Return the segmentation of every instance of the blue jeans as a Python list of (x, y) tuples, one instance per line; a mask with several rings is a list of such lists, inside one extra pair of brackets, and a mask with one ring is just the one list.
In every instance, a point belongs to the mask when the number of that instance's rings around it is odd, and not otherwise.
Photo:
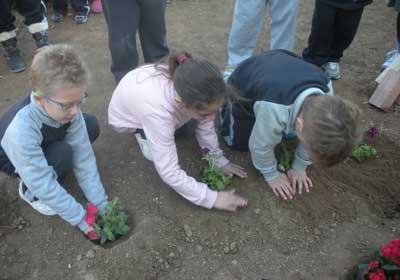
[(259, 35), (262, 29), (267, 6), (269, 3), (269, 11), (271, 19), (270, 24), (270, 49), (285, 49), (291, 51), (294, 49), (297, 13), (298, 7), (298, 0), (236, 0), (234, 11), (233, 20), (227, 48), (228, 62), (228, 66), (235, 67), (244, 60), (252, 56), (253, 51), (257, 46)]

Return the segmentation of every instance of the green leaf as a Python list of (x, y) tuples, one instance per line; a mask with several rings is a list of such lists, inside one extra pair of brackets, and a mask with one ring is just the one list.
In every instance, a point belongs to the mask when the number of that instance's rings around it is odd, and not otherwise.
[(396, 265), (384, 265), (383, 264), (382, 269), (389, 271), (400, 271), (400, 267)]
[(367, 159), (374, 158), (377, 156), (377, 152), (376, 149), (369, 145), (364, 143), (360, 143), (354, 150), (353, 149), (352, 156), (356, 161), (361, 162)]

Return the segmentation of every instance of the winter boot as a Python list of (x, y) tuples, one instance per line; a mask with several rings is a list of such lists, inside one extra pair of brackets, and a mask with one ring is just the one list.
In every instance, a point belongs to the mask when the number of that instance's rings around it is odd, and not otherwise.
[(37, 48), (40, 48), (49, 45), (48, 34), (48, 30), (45, 30), (40, 32), (34, 33), (32, 35), (35, 41)]
[(11, 72), (16, 73), (24, 71), (26, 68), (21, 56), (20, 50), (17, 47), (17, 40), (14, 36), (14, 38), (12, 38), (2, 42), (2, 44), (6, 52), (5, 56), (7, 60), (8, 65), (11, 71)]

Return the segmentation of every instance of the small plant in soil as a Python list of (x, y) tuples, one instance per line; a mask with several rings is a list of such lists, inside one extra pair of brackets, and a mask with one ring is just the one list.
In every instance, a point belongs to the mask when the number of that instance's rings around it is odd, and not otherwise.
[(363, 144), (359, 144), (354, 150), (353, 149), (352, 156), (356, 161), (361, 162), (368, 159), (377, 157), (377, 153), (376, 149), (369, 145), (368, 144), (362, 143)]
[(201, 177), (201, 181), (205, 183), (209, 186), (210, 189), (219, 191), (223, 190), (229, 185), (231, 181), (231, 177), (228, 176), (224, 174), (222, 170), (219, 168), (217, 164), (217, 160), (215, 156), (207, 155), (201, 158), (206, 161), (207, 161), (208, 165), (203, 171)]
[(368, 263), (362, 263), (358, 265), (357, 274), (353, 276), (353, 280), (400, 280), (400, 239), (394, 239), (388, 244), (383, 244), (378, 252), (375, 253)]
[(120, 201), (118, 198), (114, 198), (113, 200), (108, 203), (106, 207), (106, 211), (104, 215), (97, 215), (96, 220), (93, 224), (97, 233), (100, 237), (100, 243), (103, 244), (109, 241), (113, 241), (127, 234), (129, 230), (129, 226), (127, 224), (127, 218), (128, 218)]
[(290, 170), (291, 168), (292, 160), (292, 156), (288, 148), (283, 144), (282, 143), (282, 147), (283, 153), (279, 161), (278, 169), (283, 172), (286, 172)]

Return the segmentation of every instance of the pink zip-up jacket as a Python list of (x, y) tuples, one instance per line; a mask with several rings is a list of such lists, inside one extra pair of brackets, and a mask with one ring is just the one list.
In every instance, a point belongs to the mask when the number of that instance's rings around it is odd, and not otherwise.
[[(183, 197), (195, 204), (208, 208), (213, 208), (217, 197), (217, 192), (210, 190), (206, 184), (198, 182), (187, 174), (179, 165), (176, 146), (174, 139), (175, 131), (192, 118), (181, 104), (175, 100), (176, 93), (172, 81), (167, 78), (155, 69), (154, 65), (145, 65), (130, 72), (121, 80), (114, 92), (109, 105), (108, 114), (109, 123), (117, 132), (133, 132), (137, 129), (143, 129), (146, 136), (156, 169), (163, 181), (170, 186)], [(198, 121), (195, 135), (201, 148), (208, 148), (209, 154), (218, 156), (218, 166), (225, 166), (228, 162), (219, 146), (213, 120)]]

